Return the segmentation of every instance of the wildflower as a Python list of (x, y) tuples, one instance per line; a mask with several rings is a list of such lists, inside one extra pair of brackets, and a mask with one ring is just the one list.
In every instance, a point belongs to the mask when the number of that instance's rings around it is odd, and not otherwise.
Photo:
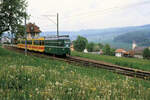
[(85, 94), (85, 91), (83, 89), (82, 93)]
[(92, 91), (96, 91), (96, 88), (91, 88)]
[(30, 81), (30, 78), (28, 78), (28, 81)]
[(43, 75), (42, 73), (41, 77), (45, 77), (44, 73)]
[(71, 71), (72, 74), (75, 74), (73, 73), (75, 72)]
[(29, 96), (31, 99), (32, 95), (32, 94), (30, 94)]
[(108, 93), (108, 95), (111, 95), (111, 90), (109, 90)]
[(73, 89), (71, 88), (67, 89), (70, 91)]
[(9, 77), (13, 79), (15, 77), (11, 75), (9, 75), (11, 76)]
[(38, 88), (34, 89), (37, 91), (38, 91)]
[(62, 66), (61, 69), (64, 70), (64, 66)]
[(95, 96), (98, 98), (100, 98), (100, 96)]
[(59, 85), (59, 82), (56, 81), (55, 85)]

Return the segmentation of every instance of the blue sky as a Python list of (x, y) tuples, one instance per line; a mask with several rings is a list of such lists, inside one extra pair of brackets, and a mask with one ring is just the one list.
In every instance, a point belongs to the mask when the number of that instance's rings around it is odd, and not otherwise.
[[(28, 0), (29, 3), (28, 12), (31, 16), (30, 20), (27, 21), (30, 22), (34, 22), (40, 27), (42, 31), (51, 31), (56, 30), (56, 25), (50, 20), (56, 21), (56, 17), (50, 15), (57, 15), (55, 14), (58, 12), (60, 16), (60, 30), (71, 30), (92, 29), (98, 29), (114, 27), (135, 26), (147, 24), (150, 24), (150, 19), (149, 21), (150, 15), (150, 0)], [(43, 16), (45, 15), (49, 15), (51, 16), (49, 17)]]

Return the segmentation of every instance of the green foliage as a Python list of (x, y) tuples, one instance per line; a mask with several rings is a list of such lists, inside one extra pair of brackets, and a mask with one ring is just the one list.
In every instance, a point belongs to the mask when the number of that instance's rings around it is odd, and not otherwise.
[(87, 48), (88, 52), (93, 52), (94, 46), (95, 44), (92, 42), (91, 42), (87, 44)]
[(115, 49), (110, 47), (110, 46), (111, 45), (107, 44), (103, 47), (103, 51), (104, 55), (108, 55), (113, 56), (115, 55)]
[(101, 48), (103, 48), (103, 45), (99, 43), (100, 44), (93, 43), (95, 42), (90, 42), (89, 44), (88, 42), (86, 49), (87, 47), (88, 52), (96, 52), (100, 51)]
[(98, 44), (95, 44), (93, 50), (95, 52), (99, 52), (100, 50), (100, 48)]
[(16, 31), (15, 37), (17, 41), (18, 38), (20, 38), (24, 37), (25, 32), (25, 28), (24, 25), (19, 25), (19, 24), (15, 27), (17, 28)]
[(77, 51), (81, 52), (85, 49), (88, 42), (89, 41), (85, 38), (81, 36), (78, 36), (76, 40), (73, 42), (74, 46), (74, 49)]
[(31, 56), (24, 56), (23, 54), (19, 54), (14, 52), (11, 52), (4, 49), (0, 48), (0, 99), (3, 100), (59, 100), (102, 100), (114, 100), (119, 99), (130, 100), (134, 99), (147, 100), (150, 98), (149, 87), (150, 89), (150, 82), (138, 79), (131, 78), (125, 77), (121, 75), (115, 74), (109, 71), (103, 70), (97, 68), (89, 67), (77, 66), (66, 63), (62, 61), (57, 61), (53, 59), (39, 58)]
[(103, 49), (104, 56), (105, 55), (110, 55), (110, 51), (111, 49), (109, 44), (106, 44)]
[(101, 50), (104, 46), (102, 43), (98, 43), (98, 44)]
[(146, 59), (150, 59), (150, 52), (149, 48), (145, 48), (143, 52), (143, 57)]
[(16, 33), (17, 27), (17, 26), (22, 24), (24, 17), (27, 16), (25, 9), (26, 9), (27, 5), (26, 0), (4, 0), (2, 4), (2, 7), (0, 13), (1, 13), (0, 18), (1, 19), (0, 22), (0, 34), (1, 34), (6, 31), (10, 30), (12, 33)]

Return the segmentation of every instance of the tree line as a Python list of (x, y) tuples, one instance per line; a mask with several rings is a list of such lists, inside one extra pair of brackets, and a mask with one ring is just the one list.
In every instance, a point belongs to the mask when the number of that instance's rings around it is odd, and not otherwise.
[(73, 41), (74, 48), (76, 51), (83, 52), (85, 48), (86, 49), (87, 49), (88, 52), (100, 52), (100, 50), (102, 50), (104, 55), (108, 55), (113, 56), (115, 55), (115, 49), (110, 47), (110, 45), (108, 44), (105, 45), (101, 43), (88, 42), (88, 40), (84, 37), (80, 36), (79, 35), (75, 41)]
[[(84, 37), (80, 36), (79, 35), (75, 41), (73, 41), (74, 48), (76, 51), (83, 52), (85, 48), (86, 49), (87, 49), (88, 52), (100, 52), (100, 50), (102, 50), (104, 55), (115, 56), (115, 51), (116, 49), (115, 48), (111, 48), (109, 44), (105, 44), (105, 45), (101, 43), (88, 42), (88, 40)], [(150, 59), (150, 49), (149, 48), (145, 48), (143, 52), (143, 58), (146, 59)]]

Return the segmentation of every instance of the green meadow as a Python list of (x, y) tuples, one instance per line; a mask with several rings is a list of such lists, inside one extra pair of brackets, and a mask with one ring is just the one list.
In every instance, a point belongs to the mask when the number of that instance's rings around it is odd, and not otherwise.
[(0, 100), (149, 100), (150, 96), (150, 81), (145, 81), (140, 79), (136, 79), (120, 75), (104, 70), (91, 67), (88, 67), (72, 65), (62, 61), (58, 61), (51, 59), (43, 58), (39, 58), (32, 56), (25, 56), (21, 54), (6, 50), (7, 49), (0, 48)]
[(85, 53), (73, 51), (71, 55), (74, 56), (80, 57), (87, 58), (99, 61), (102, 61), (118, 65), (122, 66), (127, 67), (138, 69), (148, 71), (150, 71), (150, 60), (141, 59), (133, 58), (126, 58), (124, 57), (120, 58), (113, 56), (100, 55)]

